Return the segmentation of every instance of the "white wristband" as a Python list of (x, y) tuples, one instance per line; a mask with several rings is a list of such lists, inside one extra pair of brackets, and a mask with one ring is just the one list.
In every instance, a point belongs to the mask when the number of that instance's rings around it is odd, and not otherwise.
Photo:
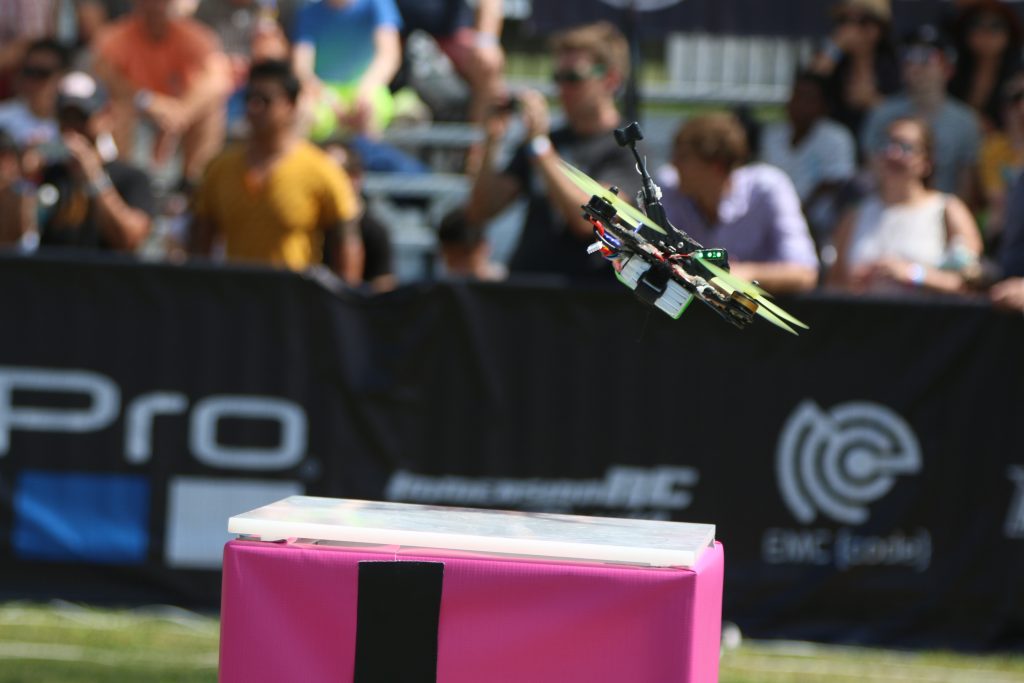
[(546, 135), (537, 135), (529, 141), (528, 149), (531, 156), (538, 158), (546, 155), (552, 151), (553, 147), (550, 138)]
[(921, 287), (925, 281), (927, 273), (925, 267), (919, 263), (912, 263), (909, 267), (909, 279), (911, 284), (916, 287)]
[(497, 36), (488, 32), (476, 31), (474, 37), (473, 42), (476, 47), (485, 48), (494, 47), (500, 45), (500, 42)]

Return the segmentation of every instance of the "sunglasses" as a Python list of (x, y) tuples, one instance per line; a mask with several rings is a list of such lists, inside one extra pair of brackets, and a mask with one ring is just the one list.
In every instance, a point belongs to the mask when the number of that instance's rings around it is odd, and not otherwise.
[(271, 104), (277, 97), (277, 96), (253, 90), (247, 90), (244, 94), (244, 100), (246, 104), (257, 104), (265, 107)]
[(553, 81), (557, 84), (576, 84), (584, 81), (603, 76), (607, 69), (602, 65), (595, 65), (587, 69), (565, 69), (554, 72), (553, 77)]
[(866, 15), (840, 15), (835, 20), (836, 25), (845, 25), (852, 24), (864, 27), (869, 26), (876, 23), (873, 17)]
[(888, 152), (893, 151), (898, 152), (900, 156), (908, 156), (922, 152), (917, 145), (902, 139), (894, 137), (888, 137), (883, 144), (881, 148), (881, 152)]
[(21, 68), (21, 75), (26, 78), (40, 80), (48, 79), (57, 73), (55, 69), (27, 65)]

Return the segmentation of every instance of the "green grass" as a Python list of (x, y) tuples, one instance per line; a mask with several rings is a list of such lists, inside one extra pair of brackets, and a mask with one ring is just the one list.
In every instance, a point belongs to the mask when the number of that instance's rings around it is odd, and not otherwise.
[[(213, 683), (217, 677), (218, 620), (171, 610), (109, 611), (70, 605), (40, 606), (0, 605), (0, 683), (78, 683), (116, 681), (120, 683)], [(1024, 655), (969, 656), (950, 653), (914, 653), (781, 642), (756, 642), (726, 651), (721, 662), (720, 683), (1019, 683), (1024, 681)]]
[(80, 683), (104, 681), (127, 683), (158, 681), (165, 683), (216, 682), (218, 637), (218, 622), (214, 619), (182, 614), (172, 610), (157, 614), (141, 612), (107, 611), (72, 606), (46, 607), (7, 605), (0, 608), (0, 683)]

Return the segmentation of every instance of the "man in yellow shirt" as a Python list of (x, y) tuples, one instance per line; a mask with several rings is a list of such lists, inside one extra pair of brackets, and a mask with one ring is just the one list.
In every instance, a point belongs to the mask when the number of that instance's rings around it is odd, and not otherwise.
[(324, 152), (295, 134), (296, 104), (301, 86), (286, 61), (269, 61), (253, 65), (245, 98), (251, 134), (244, 144), (227, 149), (211, 163), (195, 197), (191, 251), (208, 255), (216, 243), (222, 242), (228, 260), (258, 262), (298, 270), (322, 263), (326, 231), (337, 231), (337, 253), (329, 256), (340, 276), (350, 284), (360, 283), (364, 250), (355, 221), (361, 208), (347, 176)]

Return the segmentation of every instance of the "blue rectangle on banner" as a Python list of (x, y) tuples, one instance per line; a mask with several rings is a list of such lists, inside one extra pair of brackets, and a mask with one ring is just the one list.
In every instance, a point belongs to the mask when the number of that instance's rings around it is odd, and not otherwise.
[(25, 471), (18, 477), (13, 501), (14, 517), (12, 545), (18, 559), (118, 565), (134, 565), (145, 563), (149, 542), (148, 533), (150, 486), (146, 477), (137, 475)]

